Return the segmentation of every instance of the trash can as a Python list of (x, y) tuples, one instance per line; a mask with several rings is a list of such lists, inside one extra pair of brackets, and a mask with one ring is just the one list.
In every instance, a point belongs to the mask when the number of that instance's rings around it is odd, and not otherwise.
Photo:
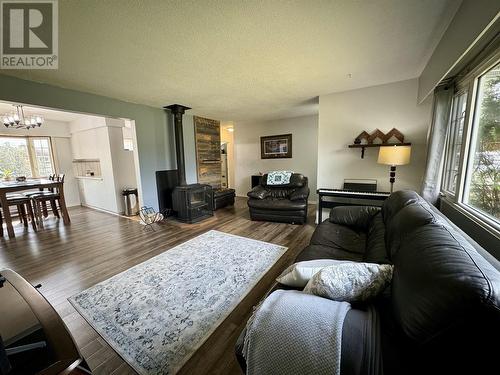
[(133, 216), (138, 215), (139, 211), (138, 198), (138, 192), (137, 188), (127, 188), (123, 189), (122, 194), (124, 197), (124, 214), (127, 216)]

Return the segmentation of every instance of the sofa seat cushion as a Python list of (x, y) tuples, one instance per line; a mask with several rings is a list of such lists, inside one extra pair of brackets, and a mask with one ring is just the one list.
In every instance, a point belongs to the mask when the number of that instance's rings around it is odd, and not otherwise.
[(370, 304), (364, 309), (353, 308), (347, 313), (342, 330), (341, 375), (355, 375), (370, 374), (374, 375), (383, 374), (382, 348), (380, 318), (378, 313), (374, 306)]
[(365, 251), (366, 235), (364, 232), (354, 230), (346, 226), (333, 223), (327, 220), (318, 225), (311, 239), (310, 244), (313, 245), (318, 245), (330, 247), (341, 250), (353, 253), (360, 254), (361, 258)]
[(310, 260), (323, 259), (343, 260), (352, 261), (362, 261), (362, 254), (353, 253), (335, 247), (319, 245), (309, 245), (296, 257), (295, 262), (306, 261)]
[(275, 199), (268, 198), (264, 199), (248, 199), (248, 206), (255, 209), (262, 209), (267, 211), (271, 210), (284, 211), (296, 211), (305, 210), (307, 206), (306, 200), (299, 200), (291, 201), (287, 199)]

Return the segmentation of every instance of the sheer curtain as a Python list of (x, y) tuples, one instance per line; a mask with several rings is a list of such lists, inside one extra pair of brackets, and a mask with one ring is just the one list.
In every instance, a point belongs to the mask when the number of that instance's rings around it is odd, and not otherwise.
[(435, 205), (438, 201), (440, 191), (441, 179), (441, 169), (444, 156), (445, 143), (448, 125), (450, 119), (452, 96), (453, 98), (453, 89), (450, 87), (438, 87), (434, 92), (434, 98), (432, 120), (427, 139), (427, 155), (426, 166), (422, 186), (422, 195), (426, 200)]

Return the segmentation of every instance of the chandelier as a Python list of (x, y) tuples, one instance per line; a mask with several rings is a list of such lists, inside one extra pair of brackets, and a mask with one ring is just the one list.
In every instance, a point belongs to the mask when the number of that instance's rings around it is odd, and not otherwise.
[(44, 121), (43, 117), (38, 115), (34, 115), (26, 116), (23, 109), (22, 105), (14, 105), (15, 111), (11, 113), (5, 114), (3, 116), (3, 123), (7, 128), (24, 129), (28, 129), (38, 127), (42, 125)]

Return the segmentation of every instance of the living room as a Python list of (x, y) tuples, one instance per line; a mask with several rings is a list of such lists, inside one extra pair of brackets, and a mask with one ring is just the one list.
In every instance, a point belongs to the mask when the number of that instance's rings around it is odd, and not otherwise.
[(3, 1), (1, 5), (2, 33), (0, 84), (0, 152), (0, 317), (0, 374), (308, 374), (495, 373), (493, 341), (500, 332), (500, 267), (499, 118), (500, 4), (492, 0), (416, 0), (256, 2), (72, 1)]

